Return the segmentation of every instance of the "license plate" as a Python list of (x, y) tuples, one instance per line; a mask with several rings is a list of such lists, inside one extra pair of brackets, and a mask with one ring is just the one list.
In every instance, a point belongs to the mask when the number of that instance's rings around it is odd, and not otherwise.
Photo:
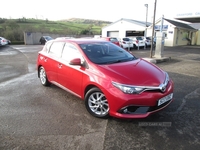
[(172, 99), (173, 97), (173, 93), (170, 94), (158, 100), (158, 106), (159, 106), (168, 101)]

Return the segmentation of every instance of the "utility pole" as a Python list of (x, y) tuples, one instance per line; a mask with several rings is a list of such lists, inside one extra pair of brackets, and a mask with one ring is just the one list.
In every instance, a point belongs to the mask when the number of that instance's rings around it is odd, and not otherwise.
[(146, 21), (145, 34), (145, 38), (147, 35), (147, 24), (148, 12), (148, 4), (143, 5), (146, 7)]
[(155, 26), (155, 20), (156, 10), (156, 6), (157, 0), (155, 0), (154, 7), (154, 13), (153, 20), (152, 33), (151, 47), (150, 52), (150, 58), (152, 58), (153, 46), (153, 42), (155, 37), (153, 36), (155, 36), (154, 32)]

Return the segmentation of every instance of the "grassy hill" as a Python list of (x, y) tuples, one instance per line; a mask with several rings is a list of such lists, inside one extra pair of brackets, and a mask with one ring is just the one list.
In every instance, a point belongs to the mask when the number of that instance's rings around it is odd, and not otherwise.
[(112, 22), (97, 20), (83, 19), (77, 18), (73, 18), (65, 20), (54, 21), (37, 19), (32, 18), (30, 19), (25, 18), (13, 19), (4, 19), (0, 18), (0, 36), (6, 37), (7, 38), (13, 41), (23, 41), (23, 31), (32, 32), (55, 33), (56, 34), (77, 34), (75, 35), (83, 34), (90, 35), (101, 34), (101, 28), (111, 23)]

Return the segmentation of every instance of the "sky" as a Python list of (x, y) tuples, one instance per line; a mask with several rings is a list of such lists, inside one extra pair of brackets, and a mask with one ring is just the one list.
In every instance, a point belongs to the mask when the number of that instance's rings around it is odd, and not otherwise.
[[(25, 17), (25, 18), (46, 19), (54, 21), (59, 20), (73, 18), (93, 19), (98, 20), (109, 21), (113, 22), (118, 20), (122, 18), (132, 19), (142, 21), (146, 21), (146, 9), (145, 4), (148, 4), (147, 19), (148, 22), (152, 22), (153, 20), (155, 2), (156, 0), (36, 0), (32, 1), (26, 0), (7, 0), (6, 3), (10, 5), (3, 6), (2, 4), (1, 9), (0, 18), (15, 19)], [(172, 19), (179, 13), (187, 13), (196, 11), (200, 12), (199, 8), (199, 4), (197, 4), (197, 0), (191, 0), (187, 1), (181, 0), (157, 0), (156, 6), (156, 13), (155, 20), (161, 18), (163, 14), (165, 18)]]

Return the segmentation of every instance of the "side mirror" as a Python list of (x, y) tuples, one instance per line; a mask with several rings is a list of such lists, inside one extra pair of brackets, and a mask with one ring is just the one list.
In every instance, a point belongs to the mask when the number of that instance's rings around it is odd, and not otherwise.
[(77, 58), (70, 60), (69, 64), (72, 65), (81, 65), (79, 66), (83, 65), (81, 63), (81, 59), (80, 58)]

